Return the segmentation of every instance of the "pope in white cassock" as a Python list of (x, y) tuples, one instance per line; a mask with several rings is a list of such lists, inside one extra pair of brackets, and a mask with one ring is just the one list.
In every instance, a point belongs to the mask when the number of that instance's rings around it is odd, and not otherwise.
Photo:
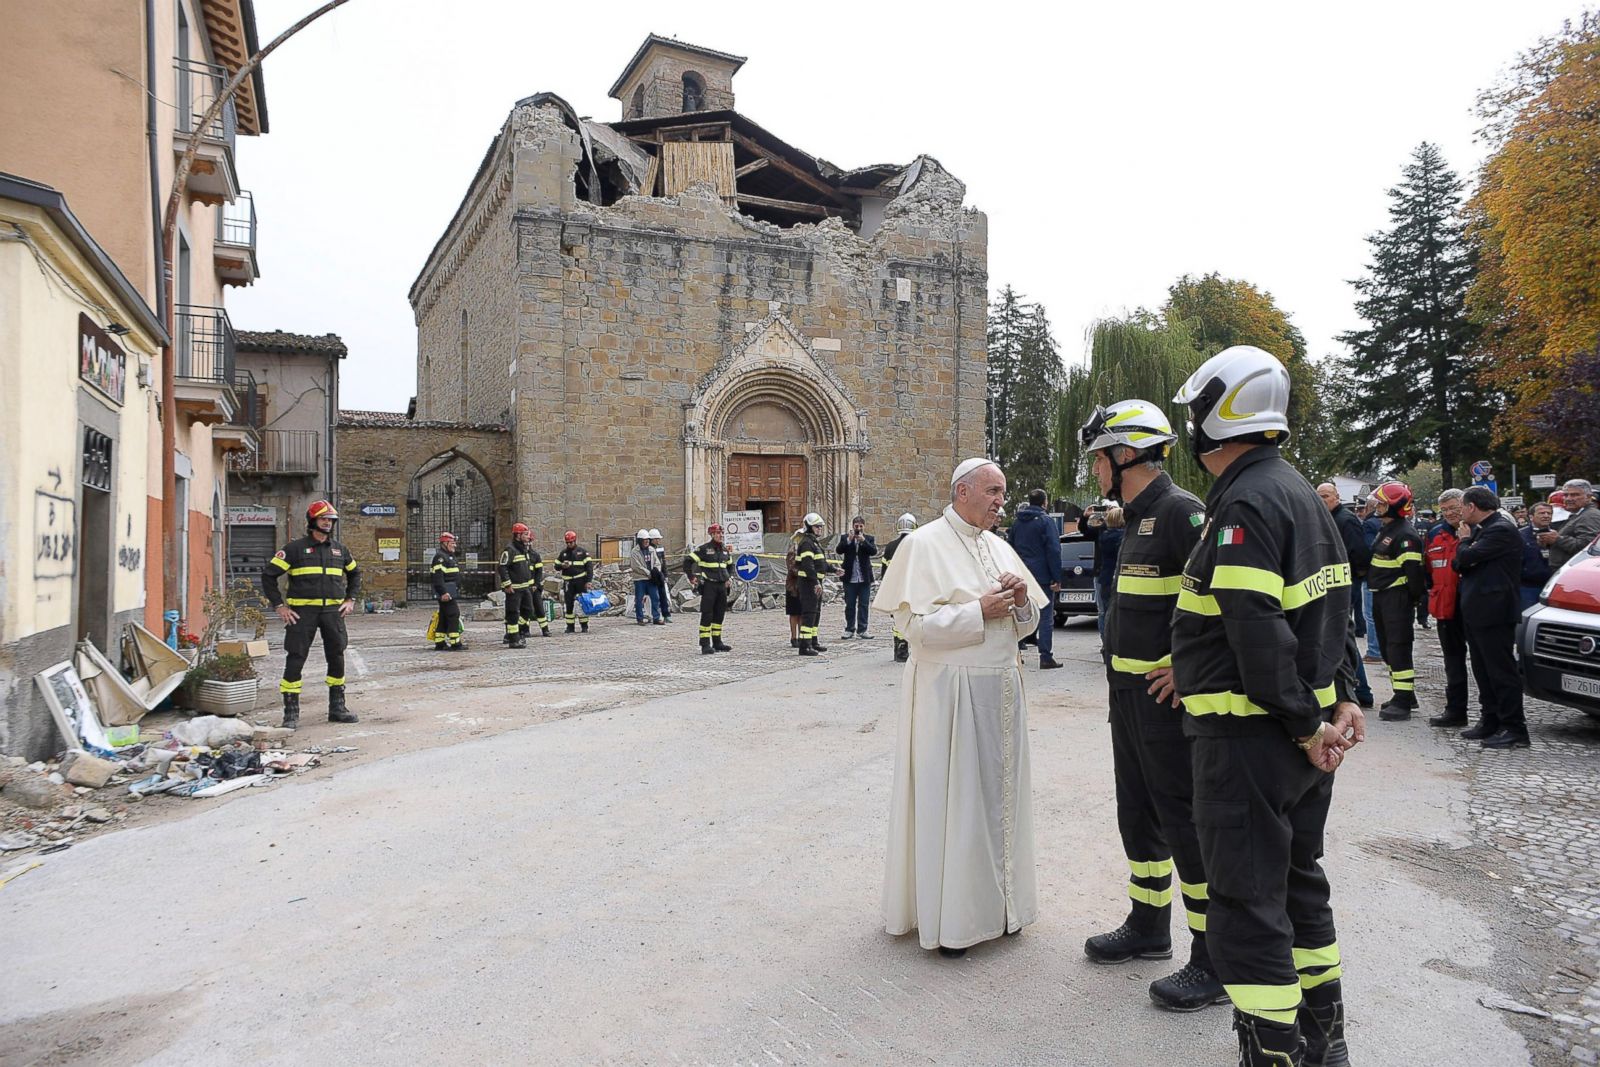
[(911, 650), (903, 675), (883, 902), (885, 925), (892, 936), (918, 930), (921, 946), (955, 956), (973, 944), (1016, 932), (1036, 918), (1037, 902), (1026, 708), (1017, 642), (1034, 630), (1049, 600), (1008, 542), (989, 531), (1005, 505), (1006, 477), (991, 460), (973, 459), (960, 464), (952, 477), (952, 502), (938, 519), (905, 536), (874, 600), (874, 609), (890, 612)]

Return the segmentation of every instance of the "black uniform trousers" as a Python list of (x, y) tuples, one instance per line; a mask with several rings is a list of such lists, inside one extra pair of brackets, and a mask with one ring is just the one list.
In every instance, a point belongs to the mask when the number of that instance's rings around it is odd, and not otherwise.
[(1522, 680), (1514, 654), (1515, 638), (1515, 623), (1500, 623), (1476, 627), (1469, 623), (1465, 627), (1466, 639), (1471, 651), (1472, 669), (1483, 706), (1482, 724), (1494, 732), (1506, 730), (1526, 739), (1528, 731), (1524, 715)]
[(1303, 991), (1340, 978), (1342, 967), (1329, 899), (1329, 884), (1320, 864), (1334, 777), (1313, 767), (1301, 750), (1274, 725), (1258, 734), (1193, 738), (1194, 816), (1209, 886), (1207, 942), (1212, 965), (1238, 1010), (1284, 1025), (1294, 1023)]
[(699, 638), (705, 640), (720, 641), (723, 631), (723, 622), (729, 606), (729, 583), (725, 581), (715, 581), (703, 580), (700, 589), (700, 615)]
[(506, 636), (530, 634), (531, 630), (529, 623), (536, 620), (544, 631), (548, 629), (548, 623), (537, 601), (534, 586), (506, 590), (505, 613)]
[(454, 645), (459, 643), (464, 633), (459, 604), (453, 595), (450, 600), (439, 600), (438, 605), (439, 622), (435, 631), (436, 641)]
[(799, 636), (802, 642), (818, 638), (822, 600), (821, 581), (816, 579), (800, 578), (796, 583), (801, 606)]
[(1458, 614), (1456, 618), (1436, 620), (1436, 630), (1444, 663), (1446, 683), (1445, 715), (1455, 718), (1466, 718), (1468, 710), (1468, 694), (1467, 637), (1462, 620)]
[(1405, 588), (1401, 586), (1373, 593), (1373, 612), (1381, 654), (1389, 670), (1393, 688), (1392, 703), (1402, 707), (1415, 709), (1417, 705), (1415, 693), (1415, 673), (1413, 655), (1413, 624), (1415, 607)]
[(575, 580), (568, 580), (563, 582), (564, 616), (568, 630), (572, 629), (575, 622), (581, 621), (585, 631), (587, 628), (587, 617), (579, 619), (575, 612), (575, 598), (584, 591), (584, 587), (587, 583), (586, 579), (580, 578)]
[(1118, 827), (1130, 868), (1130, 925), (1144, 932), (1166, 933), (1170, 925), (1173, 868), (1175, 863), (1193, 940), (1192, 958), (1205, 964), (1208, 890), (1199, 842), (1192, 819), (1192, 759), (1189, 739), (1183, 734), (1183, 711), (1158, 702), (1142, 688), (1111, 688), (1109, 718), (1114, 769)]
[(320, 631), (327, 665), (327, 685), (342, 686), (345, 682), (345, 652), (348, 642), (346, 624), (338, 605), (325, 607), (298, 606), (292, 609), (298, 613), (298, 621), (286, 625), (284, 641), (286, 660), (280, 693), (297, 693), (301, 692), (301, 673), (314, 639)]

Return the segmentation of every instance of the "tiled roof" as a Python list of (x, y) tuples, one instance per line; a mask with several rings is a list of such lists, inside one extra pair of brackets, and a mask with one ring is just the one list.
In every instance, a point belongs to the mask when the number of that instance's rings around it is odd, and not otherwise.
[(337, 334), (329, 333), (320, 336), (292, 333), (280, 330), (262, 331), (238, 330), (236, 334), (238, 351), (261, 352), (293, 355), (306, 354), (332, 355), (344, 359), (348, 354), (348, 348)]
[(414, 423), (402, 412), (394, 412), (340, 409), (338, 422), (343, 425), (379, 427), (384, 426), (408, 426)]

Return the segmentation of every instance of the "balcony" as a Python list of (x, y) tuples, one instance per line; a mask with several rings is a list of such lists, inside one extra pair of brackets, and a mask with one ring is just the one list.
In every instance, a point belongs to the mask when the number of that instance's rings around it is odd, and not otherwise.
[(235, 334), (224, 308), (178, 304), (175, 310), (174, 335), (175, 383), (174, 403), (177, 411), (191, 421), (215, 425), (236, 419), (240, 404), (235, 385)]
[[(188, 192), (196, 199), (206, 203), (233, 202), (239, 192), (234, 153), (237, 130), (237, 111), (231, 98), (224, 105), (218, 116), (203, 132), (188, 181)], [(189, 137), (199, 126), (207, 111), (231, 77), (225, 68), (195, 61), (179, 59), (175, 63), (177, 82), (177, 117), (174, 141), (174, 153), (181, 158), (185, 151)]]
[(316, 477), (321, 474), (321, 435), (315, 430), (266, 430), (261, 432), (261, 445), (254, 452), (231, 454), (228, 459), (228, 471), (243, 475)]
[(260, 449), (261, 395), (253, 375), (247, 371), (238, 373), (233, 382), (233, 392), (236, 401), (232, 417), (212, 426), (213, 445), (227, 454), (230, 467), (236, 456), (248, 456)]
[(234, 203), (218, 205), (218, 227), (213, 256), (218, 277), (224, 284), (245, 286), (250, 284), (260, 276), (256, 255), (256, 217), (252, 193), (240, 192)]

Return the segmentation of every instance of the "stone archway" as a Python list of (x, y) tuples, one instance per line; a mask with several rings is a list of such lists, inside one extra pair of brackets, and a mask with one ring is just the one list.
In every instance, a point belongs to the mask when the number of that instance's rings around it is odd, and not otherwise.
[(685, 540), (688, 544), (724, 511), (742, 509), (748, 501), (761, 497), (730, 498), (730, 474), (738, 476), (732, 487), (747, 485), (749, 463), (763, 464), (762, 478), (771, 477), (762, 457), (791, 457), (803, 465), (806, 503), (800, 511), (816, 510), (837, 530), (859, 509), (861, 456), (869, 447), (864, 428), (865, 412), (857, 408), (844, 386), (782, 314), (775, 312), (759, 323), (704, 377), (685, 406)]

